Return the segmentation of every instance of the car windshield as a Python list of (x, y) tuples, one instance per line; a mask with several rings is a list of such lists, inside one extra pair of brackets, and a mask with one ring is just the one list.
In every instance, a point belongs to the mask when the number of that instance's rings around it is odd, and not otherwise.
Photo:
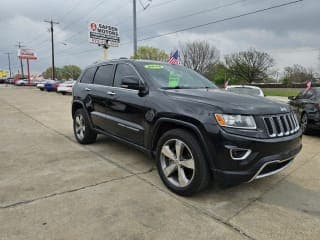
[(260, 91), (259, 89), (244, 87), (231, 87), (227, 89), (229, 91), (235, 93), (249, 95), (260, 96)]
[(166, 89), (192, 88), (217, 88), (213, 83), (201, 75), (194, 71), (180, 65), (175, 65), (163, 63), (145, 62), (140, 62), (140, 63), (150, 76), (155, 83), (161, 88)]

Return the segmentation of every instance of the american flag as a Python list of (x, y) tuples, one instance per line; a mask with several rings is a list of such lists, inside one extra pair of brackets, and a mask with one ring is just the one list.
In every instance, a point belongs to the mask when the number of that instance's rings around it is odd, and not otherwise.
[(180, 64), (179, 57), (179, 51), (177, 50), (173, 53), (175, 54), (172, 54), (168, 61), (168, 63), (173, 64)]

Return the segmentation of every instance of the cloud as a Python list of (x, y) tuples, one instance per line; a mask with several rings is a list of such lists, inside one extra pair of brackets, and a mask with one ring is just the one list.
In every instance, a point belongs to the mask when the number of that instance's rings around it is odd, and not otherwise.
[[(109, 58), (130, 57), (133, 51), (132, 42), (132, 0), (126, 0), (119, 1), (113, 0), (106, 1), (96, 0), (91, 1), (71, 0), (42, 1), (38, 0), (24, 0), (23, 5), (17, 0), (2, 2), (2, 13), (0, 17), (0, 27), (2, 31), (0, 38), (0, 51), (5, 52), (9, 51), (16, 52), (15, 44), (20, 40), (27, 46), (36, 50), (40, 59), (32, 62), (31, 71), (43, 72), (51, 63), (51, 51), (49, 25), (43, 22), (44, 19), (53, 18), (61, 23), (55, 26), (55, 43), (56, 65), (61, 66), (65, 64), (76, 64), (83, 68), (87, 65), (102, 58), (104, 52), (96, 46), (88, 43), (87, 30), (87, 25), (90, 20), (94, 20), (120, 27), (121, 43), (120, 48), (110, 48), (109, 53)], [(320, 19), (318, 12), (320, 8), (320, 2), (316, 0), (308, 0), (294, 5), (215, 24), (149, 40), (139, 42), (139, 45), (148, 45), (158, 47), (169, 52), (178, 47), (179, 42), (190, 40), (207, 40), (218, 48), (223, 56), (232, 52), (246, 50), (252, 47), (268, 52), (275, 58), (278, 70), (296, 63), (319, 70), (318, 51), (313, 50), (319, 47), (320, 30), (318, 26)], [(245, 0), (241, 1), (233, 0), (200, 0), (194, 1), (172, 0), (153, 0), (151, 6), (144, 12), (138, 2), (138, 39), (170, 32), (181, 29), (242, 14), (248, 12), (287, 2), (290, 0), (269, 0), (263, 1)], [(0, 54), (0, 68), (7, 68), (7, 59), (4, 54)], [(12, 61), (16, 72), (19, 66), (16, 56)]]

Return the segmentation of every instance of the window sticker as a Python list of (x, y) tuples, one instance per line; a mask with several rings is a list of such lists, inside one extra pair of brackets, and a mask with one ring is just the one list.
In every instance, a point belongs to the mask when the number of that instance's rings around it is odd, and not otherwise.
[(163, 65), (153, 64), (147, 64), (149, 65), (145, 65), (143, 66), (147, 69), (162, 69), (165, 67)]
[(168, 87), (177, 87), (179, 85), (180, 77), (179, 75), (171, 71), (169, 75)]

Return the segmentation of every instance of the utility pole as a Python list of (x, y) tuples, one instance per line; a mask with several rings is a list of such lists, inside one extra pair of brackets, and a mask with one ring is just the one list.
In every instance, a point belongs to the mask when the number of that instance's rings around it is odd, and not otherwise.
[(54, 81), (56, 76), (55, 71), (54, 54), (54, 44), (53, 31), (54, 33), (53, 25), (55, 24), (59, 24), (59, 22), (55, 22), (51, 19), (52, 20), (44, 20), (44, 22), (50, 23), (51, 40), (51, 44), (52, 60), (52, 78)]
[[(21, 71), (22, 79), (24, 77), (23, 64), (21, 57), (20, 60)], [(20, 49), (21, 47), (25, 47), (26, 46), (22, 46), (20, 40), (16, 46)]]
[[(133, 0), (133, 40), (134, 46), (133, 44), (134, 56), (135, 56), (137, 52), (137, 17), (136, 4), (136, 0)], [(149, 7), (152, 2), (152, 0), (147, 0), (147, 3), (145, 4), (140, 0), (139, 1), (140, 5), (142, 6), (143, 10), (145, 10)]]
[(135, 56), (137, 52), (137, 24), (136, 7), (136, 0), (133, 0), (133, 40), (134, 44), (133, 48), (134, 52), (133, 51), (133, 56)]
[(10, 54), (12, 53), (8, 52), (4, 54), (7, 54), (8, 58), (9, 72), (10, 79), (12, 76), (11, 67)]

